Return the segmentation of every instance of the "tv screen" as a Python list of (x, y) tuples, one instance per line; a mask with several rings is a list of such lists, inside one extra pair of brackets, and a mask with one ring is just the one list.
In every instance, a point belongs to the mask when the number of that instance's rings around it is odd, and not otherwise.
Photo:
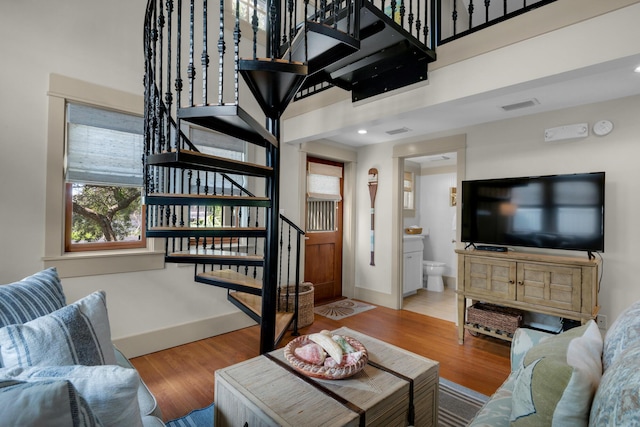
[(577, 250), (593, 252), (604, 251), (604, 206), (605, 172), (467, 181), (462, 181), (461, 232), (461, 241), (476, 244), (505, 245), (557, 249)]

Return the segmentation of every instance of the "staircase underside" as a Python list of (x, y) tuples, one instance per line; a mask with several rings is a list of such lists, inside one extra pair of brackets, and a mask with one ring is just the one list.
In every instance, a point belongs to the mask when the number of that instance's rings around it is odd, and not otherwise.
[[(310, 74), (302, 85), (301, 90), (326, 82), (352, 92), (352, 101), (356, 101), (380, 94), (412, 84), (427, 80), (427, 65), (436, 59), (435, 52), (425, 46), (399, 26), (394, 24), (388, 16), (368, 2), (364, 2), (360, 12), (360, 49), (341, 59), (318, 70), (310, 65)], [(338, 21), (338, 29), (346, 29), (346, 16)]]
[[(257, 322), (260, 322), (261, 314), (261, 307), (262, 301), (260, 297), (255, 295), (241, 292), (230, 292), (227, 299), (245, 312)], [(279, 341), (286, 332), (293, 319), (293, 313), (287, 312), (276, 312), (276, 342)], [(248, 312), (244, 309), (249, 309)]]

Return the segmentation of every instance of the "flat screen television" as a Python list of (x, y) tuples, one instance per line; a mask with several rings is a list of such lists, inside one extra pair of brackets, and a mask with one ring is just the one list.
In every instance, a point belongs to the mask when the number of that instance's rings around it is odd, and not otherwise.
[(589, 173), (462, 181), (461, 232), (461, 240), (470, 244), (482, 244), (506, 246), (517, 246), (597, 252), (604, 252), (604, 226), (605, 172), (600, 172)]

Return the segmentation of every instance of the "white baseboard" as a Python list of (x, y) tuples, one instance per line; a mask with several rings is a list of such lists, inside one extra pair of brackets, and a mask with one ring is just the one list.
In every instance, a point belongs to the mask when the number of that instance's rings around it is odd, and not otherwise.
[(364, 301), (368, 303), (382, 306), (394, 309), (398, 309), (396, 299), (392, 295), (373, 290), (362, 288), (356, 286), (355, 291), (354, 299)]
[(244, 328), (255, 325), (255, 322), (242, 312), (238, 312), (221, 316), (209, 318), (197, 321), (152, 331), (146, 333), (115, 339), (113, 341), (114, 345), (124, 354), (129, 358), (140, 356), (173, 347)]

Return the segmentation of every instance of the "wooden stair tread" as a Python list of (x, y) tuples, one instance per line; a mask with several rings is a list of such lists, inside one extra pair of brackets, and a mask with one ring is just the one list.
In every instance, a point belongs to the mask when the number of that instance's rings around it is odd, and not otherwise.
[(204, 249), (200, 247), (198, 248), (191, 248), (190, 250), (184, 251), (173, 252), (169, 255), (173, 257), (192, 257), (215, 258), (234, 259), (244, 260), (263, 261), (263, 256), (235, 251), (231, 251), (215, 249)]
[(212, 279), (227, 283), (254, 289), (262, 289), (262, 281), (254, 279), (241, 273), (228, 269), (223, 270), (216, 270), (197, 274), (195, 277), (207, 279)]
[[(233, 292), (228, 295), (233, 298), (248, 308), (258, 316), (261, 316), (262, 304), (262, 300), (261, 296), (239, 292)], [(276, 312), (276, 338), (289, 327), (290, 322), (293, 318), (293, 313), (287, 312)]]
[(269, 176), (273, 173), (273, 167), (221, 157), (210, 155), (195, 151), (183, 149), (179, 151), (172, 150), (147, 156), (147, 164), (155, 166), (163, 166), (187, 169), (195, 169), (216, 172), (222, 172), (262, 177)]
[(249, 232), (264, 231), (267, 229), (264, 227), (200, 227), (178, 226), (155, 226), (147, 228), (151, 231), (183, 231), (187, 230), (198, 231), (222, 231), (229, 232), (227, 231), (242, 232), (244, 231)]
[(241, 195), (224, 195), (202, 194), (195, 194), (173, 193), (151, 193), (146, 197), (167, 197), (179, 199), (182, 198), (192, 198), (228, 200), (252, 200), (269, 201), (268, 197), (253, 196)]

